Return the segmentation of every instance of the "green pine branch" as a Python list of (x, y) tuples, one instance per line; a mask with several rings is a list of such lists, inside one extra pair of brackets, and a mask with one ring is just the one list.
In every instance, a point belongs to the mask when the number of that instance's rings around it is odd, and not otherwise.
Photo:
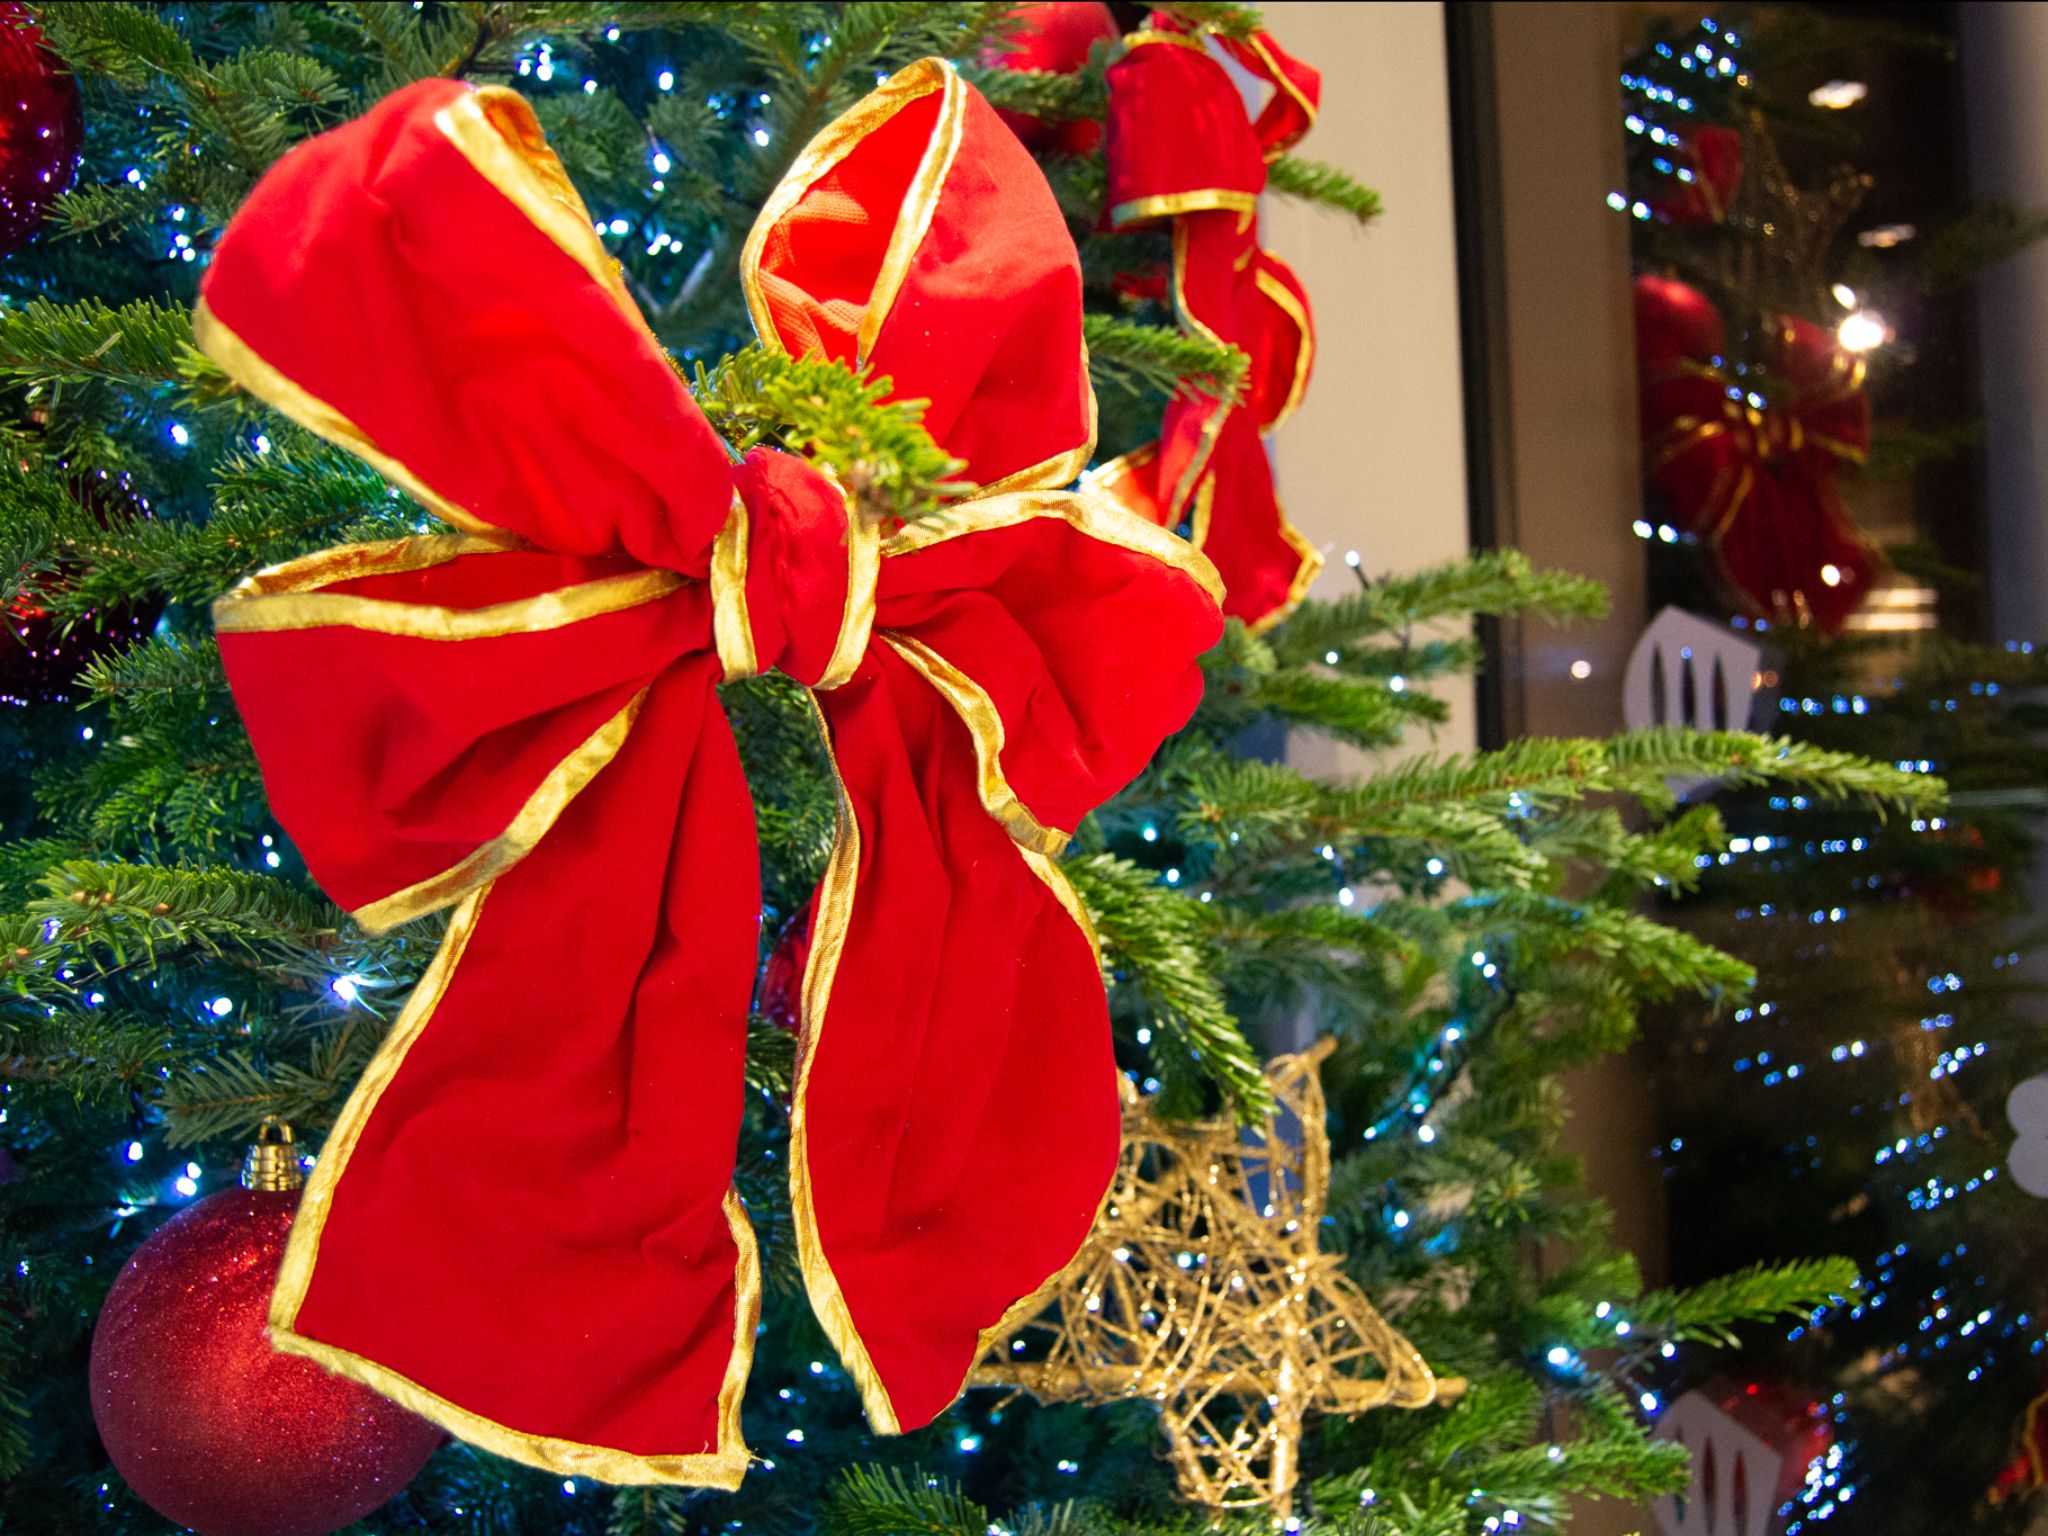
[(1740, 1341), (1734, 1325), (1744, 1322), (1767, 1322), (1839, 1304), (1857, 1295), (1862, 1284), (1855, 1265), (1846, 1259), (1822, 1258), (1751, 1266), (1701, 1283), (1682, 1291), (1649, 1293), (1632, 1305), (1631, 1315), (1653, 1334), (1679, 1341), (1699, 1341), (1732, 1348)]
[[(1135, 1005), (1154, 1026), (1154, 1056), (1162, 1081), (1184, 1085), (1203, 1080), (1213, 1083), (1247, 1120), (1270, 1111), (1271, 1097), (1258, 1056), (1245, 1039), (1218, 988), (1203, 909), (1197, 901), (1161, 888), (1156, 873), (1106, 853), (1070, 858), (1062, 867), (1091, 918), (1118, 1001)], [(1177, 1093), (1173, 1107), (1185, 1113), (1201, 1107)]]
[(984, 1536), (991, 1529), (989, 1513), (951, 1482), (922, 1476), (899, 1468), (869, 1465), (849, 1467), (841, 1474), (819, 1514), (820, 1529), (832, 1536)]
[(1517, 550), (1488, 552), (1409, 574), (1365, 582), (1358, 593), (1336, 600), (1307, 602), (1268, 636), (1278, 663), (1305, 664), (1321, 660), (1331, 651), (1343, 653), (1369, 640), (1401, 635), (1413, 627), (1447, 619), (1462, 621), (1475, 614), (1504, 615), (1529, 611), (1553, 620), (1603, 617), (1607, 610), (1606, 589), (1588, 578), (1562, 571), (1540, 571)]
[(1380, 195), (1337, 167), (1289, 154), (1283, 155), (1268, 166), (1268, 187), (1272, 190), (1343, 213), (1363, 223), (1376, 219), (1382, 211)]
[(1099, 314), (1084, 317), (1083, 333), (1092, 377), (1098, 391), (1113, 388), (1135, 395), (1149, 390), (1171, 395), (1191, 390), (1233, 403), (1238, 403), (1249, 361), (1244, 351), (1233, 346), (1222, 346), (1172, 327), (1145, 325)]
[(699, 404), (728, 442), (739, 452), (767, 442), (807, 456), (833, 473), (871, 516), (915, 519), (966, 488), (956, 477), (963, 465), (940, 449), (922, 423), (926, 400), (888, 400), (893, 381), (862, 377), (837, 362), (814, 356), (796, 360), (757, 344), (729, 354), (710, 367), (697, 364), (693, 387)]
[(226, 382), (215, 365), (193, 348), (189, 310), (146, 298), (113, 307), (93, 298), (61, 304), (35, 297), (18, 307), (0, 311), (0, 377), (38, 390), (70, 383), (112, 382), (143, 391), (169, 386), (185, 392), (217, 394)]
[(1705, 994), (1745, 992), (1755, 978), (1750, 966), (1684, 932), (1627, 909), (1596, 903), (1581, 903), (1533, 891), (1493, 891), (1448, 903), (1449, 912), (1481, 929), (1505, 934), (1518, 944), (1534, 947), (1550, 964), (1579, 953), (1599, 960), (1610, 975), (1626, 980), (1640, 998), (1661, 998), (1687, 991)]

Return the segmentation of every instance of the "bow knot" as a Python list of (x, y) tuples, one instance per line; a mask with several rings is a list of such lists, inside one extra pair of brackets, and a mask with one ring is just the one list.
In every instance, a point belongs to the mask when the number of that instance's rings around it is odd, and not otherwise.
[(732, 510), (714, 546), (710, 573), (716, 649), (727, 682), (776, 669), (809, 686), (825, 691), (847, 683), (865, 653), (874, 625), (880, 557), (880, 530), (829, 475), (802, 460), (770, 449), (755, 449), (737, 471)]

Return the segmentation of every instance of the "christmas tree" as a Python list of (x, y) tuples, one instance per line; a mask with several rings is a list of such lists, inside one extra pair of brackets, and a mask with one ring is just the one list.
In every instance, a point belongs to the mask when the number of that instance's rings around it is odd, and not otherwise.
[[(1313, 568), (1258, 471), (1269, 426), (1306, 377), (1305, 327), (1284, 267), (1246, 242), (1259, 190), (1323, 202), (1347, 218), (1377, 202), (1344, 172), (1298, 157), (1315, 81), (1235, 5), (1177, 4), (1119, 40), (1101, 7), (701, 4), (67, 5), (10, 20), (47, 76), (70, 73), (83, 103), (83, 161), (34, 241), (0, 263), (0, 372), (11, 467), (0, 483), (0, 570), (17, 634), (32, 643), (4, 728), (18, 768), (6, 805), (0, 1469), (9, 1521), (23, 1530), (164, 1530), (134, 1488), (150, 1451), (107, 1428), (146, 1397), (163, 1435), (275, 1424), (276, 1439), (223, 1463), (152, 1468), (202, 1510), (280, 1508), (314, 1532), (395, 1493), (426, 1450), (385, 1408), (336, 1414), (348, 1487), (309, 1478), (299, 1420), (281, 1423), (260, 1395), (268, 1355), (166, 1407), (162, 1385), (205, 1365), (174, 1310), (155, 1354), (129, 1271), (92, 1338), (121, 1266), (150, 1234), (204, 1212), (246, 1256), (288, 1220), (299, 1170), (276, 1122), (314, 1154), (312, 1196), (368, 1166), (364, 1119), (464, 948), (520, 890), (611, 873), (617, 898), (588, 927), (547, 928), (490, 973), (511, 990), (468, 1082), (510, 1075), (535, 1041), (579, 1039), (622, 982), (593, 957), (639, 919), (644, 837), (486, 843), (452, 912), (424, 896), (352, 918), (310, 881), (406, 803), (368, 798), (346, 818), (297, 802), (304, 774), (402, 758), (436, 716), (506, 707), (499, 694), (542, 684), (529, 664), (498, 679), (437, 672), (424, 651), (258, 678), (277, 636), (370, 631), (452, 570), (576, 570), (611, 616), (691, 611), (722, 661), (759, 637), (740, 520), (735, 571), (679, 577), (643, 555), (656, 524), (581, 548), (574, 532), (613, 500), (587, 488), (507, 542), (502, 520), (464, 537), (445, 479), (481, 471), (444, 443), (400, 459), (259, 364), (285, 338), (394, 433), (453, 406), (407, 377), (432, 377), (431, 326), (476, 305), (567, 359), (591, 333), (618, 331), (619, 378), (579, 377), (535, 413), (517, 399), (473, 412), (491, 466), (640, 442), (615, 410), (575, 414), (638, 368), (634, 399), (679, 387), (701, 413), (704, 484), (730, 474), (747, 508), (837, 485), (842, 545), (890, 528), (883, 565), (973, 524), (978, 487), (929, 384), (787, 344), (787, 293), (867, 225), (792, 213), (836, 161), (935, 100), (953, 153), (1007, 168), (988, 193), (1059, 209), (1079, 259), (1045, 236), (1032, 260), (1079, 272), (1080, 327), (1101, 407), (1093, 490), (1024, 492), (1124, 531), (1118, 586), (1069, 567), (1044, 619), (1108, 647), (1119, 603), (1193, 616), (1151, 637), (1163, 653), (1206, 624), (1220, 635), (1185, 724), (1069, 816), (1070, 842), (1003, 785), (1002, 648), (969, 670), (924, 666), (903, 718), (996, 716), (960, 838), (1000, 825), (1030, 856), (1032, 934), (984, 930), (985, 1023), (1008, 1025), (1004, 956), (1092, 932), (1112, 1035), (1149, 1146), (1207, 1149), (1249, 1190), (1250, 1248), (1216, 1283), (1312, 1268), (1333, 1314), (1398, 1332), (1379, 1337), (1359, 1384), (1210, 1504), (1319, 1527), (1418, 1536), (1560, 1525), (1579, 1495), (1640, 1498), (1682, 1487), (1680, 1448), (1652, 1442), (1669, 1360), (1744, 1324), (1841, 1305), (1852, 1266), (1819, 1257), (1647, 1292), (1558, 1150), (1559, 1074), (1630, 1040), (1645, 1003), (1682, 994), (1736, 1006), (1751, 982), (1743, 962), (1639, 910), (1649, 891), (1686, 887), (1727, 845), (1709, 808), (1676, 812), (1670, 781), (1699, 778), (1935, 816), (1934, 777), (1842, 752), (1742, 733), (1651, 731), (1388, 759), (1357, 782), (1325, 784), (1242, 750), (1274, 721), (1385, 753), (1443, 716), (1426, 685), (1476, 663), (1473, 614), (1597, 612), (1600, 595), (1508, 552), (1383, 580), (1334, 601), (1298, 601)], [(900, 947), (859, 952), (845, 849), (867, 803), (827, 690), (841, 647), (828, 633), (813, 665), (697, 672), (706, 711), (729, 721), (760, 858), (760, 985), (742, 1035), (667, 1065), (661, 1092), (733, 1069), (716, 1152), (742, 1289), (733, 1355), (752, 1353), (743, 1396), (721, 1390), (715, 1459), (637, 1455), (630, 1486), (606, 1486), (620, 1452), (525, 1434), (460, 1434), (375, 1515), (374, 1530), (981, 1532), (1200, 1528), (1160, 1444), (1159, 1396), (1102, 1406), (1016, 1397), (1048, 1356), (1013, 1307), (974, 1375), (989, 1388), (893, 1424), (888, 1381), (820, 1287), (801, 1106), (836, 965), (880, 975), (959, 949), (943, 896), (892, 906)], [(1149, 69), (1211, 82), (1220, 55), (1264, 77), (1273, 105), (1257, 119), (1167, 126), (1168, 145), (1220, 164), (1255, 146), (1209, 204), (1118, 199), (1158, 145), (1117, 114)], [(554, 1137), (574, 1095), (480, 1118), (439, 1166), (451, 1188), (494, 1189), (508, 1210), (699, 1129), (675, 1117), (586, 1158), (527, 1166), (505, 1151)], [(475, 219), (468, 244), (427, 249), (409, 330), (378, 319), (376, 261), (416, 260), (404, 240), (371, 242), (329, 303), (303, 301), (351, 216)], [(608, 1338), (562, 1374), (501, 1372), (501, 1390), (572, 1396), (649, 1345), (556, 1272), (505, 1268), (502, 1292), (554, 1285), (555, 1341)], [(525, 218), (343, 174), (376, 165), (510, 165)], [(1209, 1434), (1234, 1438), (1257, 1420), (1263, 1356), (1205, 1378), (1189, 1363), (1179, 1392), (1210, 1398)], [(975, 1121), (999, 1153), (1065, 1079), (1013, 1070)], [(744, 831), (680, 839), (677, 866), (743, 891)], [(410, 786), (459, 823), (507, 824), (504, 797), (430, 774)], [(554, 753), (621, 751), (656, 694), (605, 707)], [(1031, 1162), (946, 1169), (966, 1198), (978, 1179), (1031, 1178), (1078, 1140), (1062, 1122), (1036, 1130)], [(1261, 1068), (1305, 1016), (1326, 1050), (1327, 1156), (1313, 1116), (1315, 1062)], [(453, 650), (498, 635), (506, 587), (437, 612)], [(465, 1432), (477, 1416), (393, 1372), (348, 1372)], [(421, 1251), (383, 1254), (383, 1316), (404, 1319)], [(1070, 348), (1024, 405), (1087, 399)], [(561, 1203), (533, 1251), (569, 1252), (589, 1211)], [(488, 308), (530, 273), (574, 303)], [(1237, 310), (1196, 281), (1220, 269), (1262, 278)], [(1035, 1028), (1086, 1019), (1094, 966)], [(915, 1274), (919, 1308), (956, 1311), (955, 1279)], [(1033, 141), (1050, 194), (972, 92)], [(503, 1298), (430, 1299), (458, 1331)], [(709, 952), (756, 916), (671, 947), (665, 965)], [(499, 361), (538, 391), (560, 373), (515, 349)], [(1102, 740), (1139, 731), (1153, 706), (1134, 692)], [(878, 620), (879, 644), (909, 655), (912, 618)], [(447, 1211), (457, 1248), (495, 1200)], [(274, 602), (357, 604), (347, 625)], [(1015, 226), (947, 225), (972, 250)], [(401, 725), (391, 688), (437, 701)], [(251, 1141), (255, 1188), (223, 1198)], [(1311, 1246), (1264, 1206), (1307, 1212)], [(1004, 1214), (1021, 1231), (1042, 1217), (1020, 1197)], [(1146, 470), (1200, 444), (1178, 478)]]
[[(1654, 23), (1621, 72), (1631, 183), (1610, 201), (1633, 220), (1651, 495), (1637, 533), (1650, 542), (1652, 585), (1662, 599), (1723, 616), (1763, 646), (1756, 711), (1796, 739), (1945, 778), (1954, 798), (1941, 813), (1879, 818), (1768, 789), (1718, 798), (1733, 837), (1678, 908), (1688, 933), (1740, 950), (1759, 970), (1755, 994), (1725, 1018), (1673, 1008), (1650, 1031), (1665, 1068), (1662, 1163), (1674, 1210), (1673, 1272), (1682, 1280), (1762, 1256), (1847, 1253), (1867, 1278), (1863, 1294), (1746, 1341), (1739, 1376), (1822, 1416), (1821, 1457), (1774, 1513), (1781, 1530), (2022, 1529), (2039, 1475), (2040, 1251), (2032, 1198), (2010, 1177), (2007, 1096), (2031, 1074), (2038, 1017), (2027, 882), (2039, 835), (2038, 658), (2030, 641), (1974, 644), (1971, 581), (1943, 561), (1963, 536), (1954, 457), (1974, 439), (1966, 414), (1915, 376), (1958, 351), (1949, 304), (1971, 274), (2039, 235), (2038, 219), (2007, 209), (1922, 201), (1849, 220), (1883, 183), (1847, 165), (1882, 83), (1936, 77), (1947, 39), (1884, 20), (1791, 7)], [(1721, 391), (1773, 502), (1707, 508), (1672, 420), (1681, 371)], [(1885, 549), (1856, 525), (1878, 489), (1904, 501), (1918, 472), (1925, 515)], [(1789, 525), (1775, 582), (1754, 580), (1739, 523), (1761, 517)], [(1829, 366), (1793, 377), (1795, 350)], [(1792, 421), (1823, 451), (1793, 447)]]

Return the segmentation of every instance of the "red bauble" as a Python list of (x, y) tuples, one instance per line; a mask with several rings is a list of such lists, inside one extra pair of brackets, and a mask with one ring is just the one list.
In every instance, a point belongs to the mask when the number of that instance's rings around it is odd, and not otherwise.
[(1739, 187), (1744, 169), (1744, 141), (1739, 131), (1724, 127), (1699, 128), (1690, 141), (1673, 152), (1672, 159), (1693, 175), (1674, 195), (1659, 200), (1652, 206), (1662, 219), (1673, 224), (1699, 224), (1724, 222)]
[(51, 204), (71, 186), (78, 166), (84, 133), (82, 102), (76, 81), (48, 46), (24, 3), (0, 3), (0, 254), (25, 246), (40, 228)]
[(1647, 274), (1635, 279), (1634, 292), (1637, 354), (1645, 376), (1665, 372), (1683, 361), (1707, 363), (1725, 350), (1725, 325), (1713, 304), (1702, 292), (1680, 281)]
[(0, 623), (6, 630), (0, 637), (0, 702), (65, 703), (74, 697), (78, 675), (94, 657), (124, 647), (150, 634), (161, 615), (161, 602), (91, 612), (65, 633), (58, 633), (47, 610), (32, 595), (22, 594), (0, 611)]
[[(1010, 14), (1016, 23), (1009, 33), (1010, 50), (991, 49), (983, 63), (1016, 71), (1061, 74), (1073, 73), (1084, 66), (1096, 41), (1115, 41), (1121, 34), (1109, 7), (1098, 0), (1046, 0), (1016, 7)], [(1028, 148), (1079, 155), (1092, 152), (1102, 141), (1102, 124), (1087, 118), (1051, 125), (1027, 114), (999, 110), (998, 115)]]
[(814, 899), (807, 899), (780, 930), (761, 973), (756, 1011), (785, 1030), (795, 1033), (801, 1026), (803, 981), (809, 958)]
[(90, 1372), (94, 1414), (103, 1442), (123, 1478), (152, 1509), (204, 1536), (323, 1536), (361, 1518), (393, 1497), (419, 1472), (444, 1438), (441, 1429), (310, 1360), (273, 1352), (266, 1328), (270, 1297), (299, 1198), (296, 1191), (233, 1189), (207, 1197), (166, 1224), (134, 1253), (108, 1295), (93, 1337)]
[[(55, 571), (26, 572), (23, 587), (0, 612), (0, 703), (66, 703), (75, 698), (79, 673), (98, 656), (127, 647), (152, 632), (164, 609), (160, 598), (89, 609), (60, 631), (45, 603), (71, 579), (62, 567)], [(100, 477), (78, 477), (68, 484), (71, 495), (101, 525), (114, 529), (148, 514), (122, 491), (110, 488), (103, 471)], [(9, 35), (0, 26), (0, 40)]]

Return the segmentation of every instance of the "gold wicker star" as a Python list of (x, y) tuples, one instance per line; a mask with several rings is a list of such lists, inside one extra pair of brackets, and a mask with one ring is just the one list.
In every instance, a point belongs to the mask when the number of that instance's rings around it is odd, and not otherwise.
[(1183, 1497), (1213, 1509), (1267, 1507), (1280, 1517), (1292, 1512), (1304, 1418), (1311, 1409), (1350, 1415), (1383, 1406), (1418, 1408), (1462, 1392), (1463, 1382), (1442, 1381), (1340, 1270), (1338, 1256), (1317, 1251), (1316, 1232), (1326, 1207), (1331, 1149), (1318, 1067), (1331, 1048), (1325, 1040), (1307, 1052), (1275, 1059), (1268, 1067), (1275, 1116), (1248, 1133), (1229, 1120), (1181, 1124), (1162, 1120), (1133, 1092), (1126, 1106), (1121, 1163), (1102, 1215), (1075, 1262), (1042, 1294), (1043, 1310), (996, 1334), (974, 1384), (1013, 1387), (1045, 1401), (1100, 1403), (1139, 1398), (1155, 1401)]

